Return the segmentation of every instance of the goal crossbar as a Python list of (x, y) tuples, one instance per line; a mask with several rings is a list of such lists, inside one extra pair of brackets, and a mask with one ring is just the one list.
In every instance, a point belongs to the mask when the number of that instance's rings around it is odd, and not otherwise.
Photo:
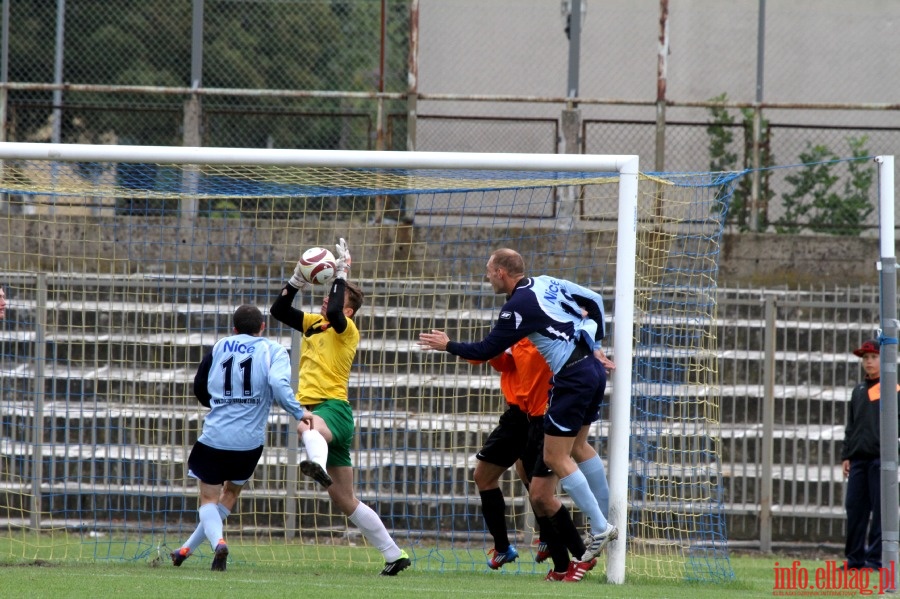
[(0, 159), (52, 160), (70, 162), (112, 162), (210, 165), (214, 164), (352, 168), (414, 169), (449, 169), (526, 171), (611, 172), (637, 175), (638, 157), (634, 155), (598, 155), (438, 152), (276, 149), (100, 145), (0, 142)]

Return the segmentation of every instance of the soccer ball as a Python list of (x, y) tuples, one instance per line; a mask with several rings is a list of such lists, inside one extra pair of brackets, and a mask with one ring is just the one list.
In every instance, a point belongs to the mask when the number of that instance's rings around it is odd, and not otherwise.
[(331, 251), (327, 249), (319, 247), (314, 247), (304, 251), (299, 261), (300, 271), (303, 278), (308, 282), (314, 284), (326, 284), (334, 277), (335, 271), (335, 258)]

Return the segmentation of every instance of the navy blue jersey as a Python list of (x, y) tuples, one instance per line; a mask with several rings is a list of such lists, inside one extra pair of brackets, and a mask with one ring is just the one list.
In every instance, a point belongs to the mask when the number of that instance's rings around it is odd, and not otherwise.
[[(470, 343), (451, 342), (446, 346), (449, 353), (469, 360), (488, 360), (498, 355), (519, 340), (526, 336), (533, 342), (554, 373), (558, 372), (566, 362), (579, 341), (584, 341), (591, 350), (598, 346), (605, 333), (603, 299), (598, 293), (570, 281), (547, 276), (539, 276), (520, 280), (504, 305), (492, 330), (482, 341)], [(583, 309), (588, 315), (583, 317)]]

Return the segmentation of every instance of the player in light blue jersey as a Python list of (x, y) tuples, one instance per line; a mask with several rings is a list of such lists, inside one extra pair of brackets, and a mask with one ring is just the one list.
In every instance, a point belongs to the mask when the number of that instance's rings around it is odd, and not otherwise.
[[(615, 367), (600, 350), (600, 341), (605, 334), (603, 299), (598, 293), (565, 279), (543, 276), (526, 278), (524, 260), (517, 252), (505, 248), (494, 251), (486, 264), (486, 277), (495, 292), (508, 297), (494, 326), (483, 340), (471, 343), (453, 342), (444, 332), (435, 330), (420, 334), (420, 344), (424, 349), (445, 351), (468, 360), (486, 360), (494, 357), (525, 336), (532, 341), (553, 371), (547, 410), (544, 420), (545, 432), (543, 459), (545, 466), (560, 478), (560, 483), (579, 509), (589, 517), (591, 530), (581, 562), (590, 562), (607, 544), (618, 536), (618, 531), (604, 516), (598, 497), (605, 486), (603, 468), (596, 468), (599, 458), (587, 442), (590, 425), (599, 419), (599, 408), (606, 387), (606, 370)], [(555, 492), (548, 485), (532, 484), (530, 498), (536, 509), (549, 504), (548, 494)]]
[(244, 305), (236, 309), (233, 318), (233, 335), (219, 340), (201, 362), (194, 380), (194, 393), (202, 405), (211, 408), (205, 418), (201, 435), (193, 447), (188, 460), (188, 475), (199, 480), (199, 525), (185, 544), (170, 555), (174, 566), (180, 566), (206, 538), (214, 549), (211, 570), (226, 571), (228, 548), (223, 537), (223, 521), (231, 512), (245, 483), (252, 475), (263, 452), (268, 415), (274, 402), (298, 420), (298, 432), (302, 423), (310, 423), (311, 417), (295, 399), (291, 383), (291, 370), (287, 350), (279, 344), (262, 336), (265, 326), (264, 316), (256, 306)]

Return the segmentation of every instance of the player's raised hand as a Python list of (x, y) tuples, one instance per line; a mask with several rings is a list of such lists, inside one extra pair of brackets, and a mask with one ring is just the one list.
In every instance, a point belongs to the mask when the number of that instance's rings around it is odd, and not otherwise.
[(351, 257), (349, 249), (344, 238), (339, 238), (339, 242), (336, 246), (335, 278), (344, 279), (345, 281), (349, 273), (351, 264)]
[(299, 260), (288, 282), (294, 287), (300, 290), (304, 289), (308, 284), (304, 278), (301, 271), (301, 263)]

